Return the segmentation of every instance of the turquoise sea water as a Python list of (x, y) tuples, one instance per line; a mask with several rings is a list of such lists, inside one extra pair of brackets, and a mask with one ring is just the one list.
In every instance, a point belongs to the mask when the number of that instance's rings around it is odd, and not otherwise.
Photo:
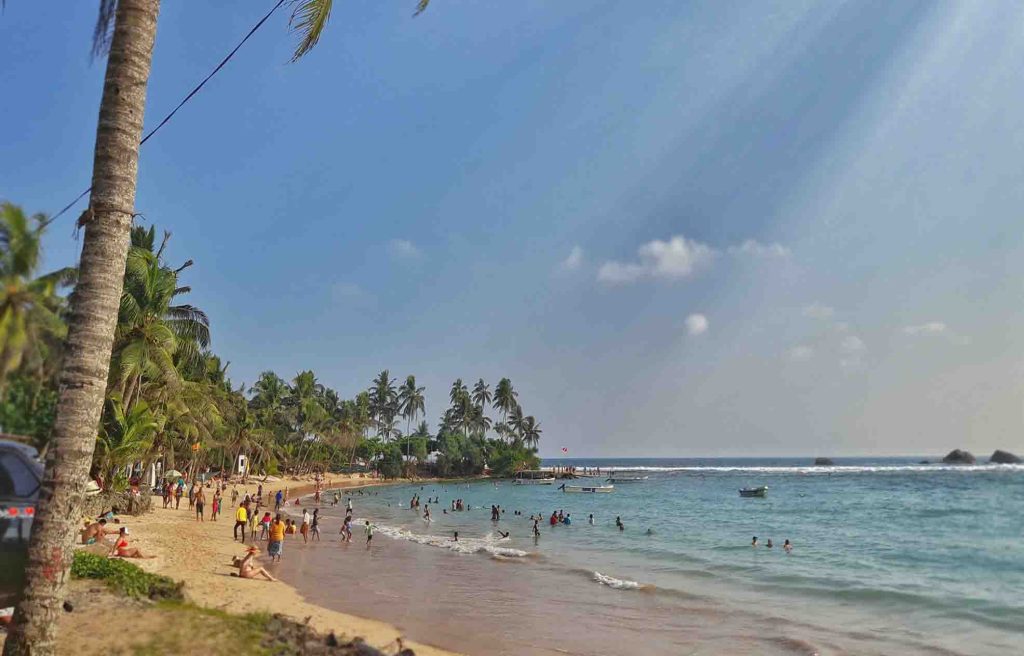
[[(545, 465), (639, 470), (650, 477), (647, 481), (617, 485), (614, 494), (563, 494), (554, 486), (514, 486), (510, 482), (388, 487), (355, 499), (357, 516), (373, 519), (385, 539), (458, 555), (471, 573), (487, 561), (520, 561), (515, 577), (579, 582), (579, 598), (669, 618), (707, 606), (728, 615), (750, 613), (749, 626), (780, 626), (777, 644), (799, 653), (1024, 653), (1024, 467), (919, 465), (920, 458), (836, 459), (835, 467), (811, 467), (809, 458), (787, 459), (678, 459), (548, 460)], [(441, 497), (429, 523), (407, 507), (412, 494)], [(767, 499), (740, 498), (739, 487), (768, 485)], [(550, 527), (545, 519), (556, 509), (571, 514), (573, 525)], [(454, 498), (464, 498), (474, 509), (452, 514), (449, 506)], [(540, 539), (532, 538), (530, 514), (543, 514)], [(500, 522), (490, 522), (490, 504), (499, 504), (505, 511)], [(749, 546), (755, 534), (762, 545), (771, 537), (774, 549)], [(790, 539), (795, 549), (788, 556), (780, 546)], [(626, 530), (615, 529), (615, 516), (621, 516)], [(511, 539), (499, 539), (498, 531), (511, 531)], [(459, 546), (450, 539), (455, 530), (460, 532)]]

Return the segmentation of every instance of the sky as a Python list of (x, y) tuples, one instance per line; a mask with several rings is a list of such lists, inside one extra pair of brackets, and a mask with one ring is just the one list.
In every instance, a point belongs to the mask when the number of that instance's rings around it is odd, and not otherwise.
[[(453, 380), (512, 378), (524, 410), (542, 423), (542, 455), (598, 456), (937, 455), (958, 447), (986, 455), (996, 448), (1024, 452), (1024, 84), (1024, 5), (1012, 2), (836, 2), (524, 1), (509, 3), (438, 0), (413, 19), (414, 2), (339, 2), (319, 46), (300, 63), (288, 63), (296, 41), (279, 11), (141, 153), (137, 203), (141, 222), (171, 231), (170, 260), (196, 262), (184, 275), (192, 302), (210, 314), (214, 344), (237, 384), (270, 369), (289, 379), (305, 368), (345, 396), (355, 396), (382, 368), (427, 386), (427, 418), (435, 425)], [(34, 212), (54, 213), (88, 186), (104, 62), (88, 58), (96, 3), (13, 1), (0, 16), (0, 196)], [(162, 3), (145, 123), (153, 127), (274, 3)], [(74, 263), (81, 245), (72, 228), (81, 204), (52, 226), (45, 245), (49, 268)]]

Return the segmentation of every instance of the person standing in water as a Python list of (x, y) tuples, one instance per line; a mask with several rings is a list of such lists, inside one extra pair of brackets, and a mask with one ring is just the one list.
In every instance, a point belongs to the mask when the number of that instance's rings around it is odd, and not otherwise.
[(588, 522), (590, 525), (594, 525), (594, 518), (593, 514), (590, 514), (588, 518)]
[(431, 521), (431, 517), (429, 508), (429, 504), (425, 505), (424, 520), (428, 522)]
[(755, 536), (753, 536), (751, 544), (752, 547), (754, 547), (758, 546), (757, 541), (757, 537)]
[(622, 521), (620, 516), (617, 516), (615, 522), (616, 525), (620, 531), (624, 531), (624, 525)]
[(792, 545), (789, 539), (786, 539), (784, 542), (783, 548), (787, 554), (792, 552)]
[(311, 533), (311, 539), (315, 538), (315, 539), (320, 542), (319, 518), (318, 513), (319, 509), (314, 509), (312, 516), (312, 521), (310, 529)]
[(366, 535), (366, 548), (369, 549), (373, 536), (373, 527), (368, 519), (367, 521), (366, 519), (364, 531)]

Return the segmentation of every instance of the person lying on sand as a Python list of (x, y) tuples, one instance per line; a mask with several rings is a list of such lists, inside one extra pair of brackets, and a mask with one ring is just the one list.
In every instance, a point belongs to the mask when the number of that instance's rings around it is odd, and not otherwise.
[(117, 534), (120, 530), (113, 528), (106, 528), (107, 521), (105, 518), (95, 522), (86, 524), (85, 528), (81, 532), (81, 543), (84, 545), (90, 545), (103, 540), (106, 534)]
[(155, 556), (145, 556), (140, 549), (136, 547), (130, 547), (128, 540), (129, 531), (128, 527), (121, 527), (116, 541), (107, 557), (136, 558), (140, 559), (149, 558), (155, 558)]
[(242, 559), (233, 558), (232, 564), (239, 568), (238, 577), (246, 579), (254, 579), (261, 576), (272, 582), (277, 580), (268, 572), (254, 560), (259, 550), (255, 546), (251, 546), (246, 550), (246, 554)]

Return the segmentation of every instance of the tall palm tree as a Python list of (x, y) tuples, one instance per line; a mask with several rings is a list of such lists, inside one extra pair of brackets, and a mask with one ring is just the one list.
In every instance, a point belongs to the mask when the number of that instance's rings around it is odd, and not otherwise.
[(515, 391), (511, 382), (508, 378), (502, 378), (497, 385), (495, 391), (494, 396), (493, 407), (502, 412), (502, 424), (508, 424), (508, 416), (518, 404), (516, 399), (519, 394)]
[(516, 404), (511, 410), (507, 422), (516, 440), (523, 440), (524, 424), (524, 415), (520, 405)]
[(474, 386), (472, 393), (472, 399), (475, 405), (477, 405), (482, 410), (492, 402), (493, 396), (489, 386), (481, 377)]
[(395, 386), (396, 379), (391, 378), (388, 370), (383, 370), (374, 380), (369, 391), (371, 407), (371, 411), (378, 427), (378, 435), (386, 439), (393, 434), (395, 416), (398, 410), (397, 392)]
[[(399, 410), (404, 418), (407, 420), (407, 425), (406, 436), (410, 435), (411, 423), (414, 420), (425, 411), (425, 406), (424, 387), (417, 387), (415, 376), (409, 375), (399, 391), (398, 397), (399, 401)], [(410, 448), (408, 440), (406, 442), (406, 455), (408, 458)]]
[[(57, 621), (65, 595), (79, 515), (95, 445), (95, 434), (102, 411), (135, 206), (139, 152), (160, 0), (101, 0), (93, 51), (109, 50), (98, 120), (90, 200), (77, 224), (85, 230), (79, 268), (79, 280), (71, 302), (66, 354), (60, 378), (60, 397), (28, 551), (26, 584), (4, 647), (4, 656), (45, 655), (55, 653)], [(292, 22), (301, 39), (292, 59), (299, 59), (315, 46), (326, 26), (333, 0), (297, 0)], [(428, 0), (418, 0), (417, 13), (426, 9)]]
[(521, 433), (523, 442), (528, 446), (535, 449), (539, 443), (540, 435), (542, 432), (540, 425), (533, 416), (526, 416), (521, 423)]
[(61, 317), (64, 301), (57, 293), (58, 288), (73, 281), (75, 269), (66, 268), (34, 278), (41, 254), (41, 238), (45, 228), (45, 216), (38, 214), (29, 219), (19, 207), (4, 201), (0, 206), (0, 391), (4, 388), (5, 378), (28, 359), (35, 368), (42, 368), (50, 348), (55, 346), (66, 336), (66, 327)]

